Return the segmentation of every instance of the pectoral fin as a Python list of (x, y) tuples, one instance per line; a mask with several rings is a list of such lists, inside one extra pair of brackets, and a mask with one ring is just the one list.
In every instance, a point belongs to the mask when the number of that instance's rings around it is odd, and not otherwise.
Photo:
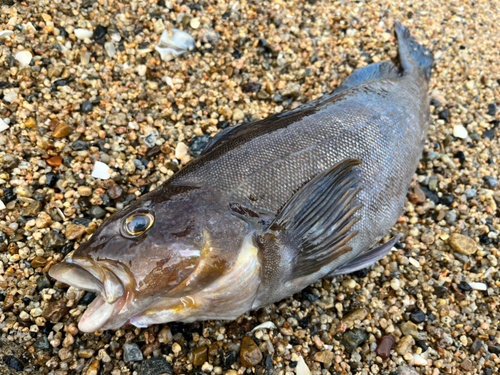
[(372, 265), (376, 262), (384, 257), (400, 239), (402, 235), (399, 234), (385, 244), (371, 249), (366, 252), (361, 254), (350, 262), (342, 266), (327, 276), (332, 277), (340, 275), (347, 274), (357, 271)]
[(346, 243), (358, 233), (351, 228), (360, 219), (354, 215), (361, 206), (354, 204), (354, 199), (359, 190), (360, 173), (353, 168), (362, 163), (355, 159), (349, 159), (320, 174), (308, 183), (290, 199), (270, 226), (269, 230), (281, 231), (285, 234), (286, 242), (291, 246), (296, 247), (298, 251), (294, 261), (293, 277), (296, 278), (314, 273), (341, 255), (352, 249)]

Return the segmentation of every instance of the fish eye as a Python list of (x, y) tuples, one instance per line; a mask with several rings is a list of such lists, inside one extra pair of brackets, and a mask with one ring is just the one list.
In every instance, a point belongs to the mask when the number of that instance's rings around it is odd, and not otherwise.
[(154, 221), (154, 217), (150, 214), (146, 213), (137, 213), (129, 216), (126, 220), (124, 224), (124, 228), (126, 232), (130, 235), (134, 236), (138, 236), (146, 231), (152, 226)]

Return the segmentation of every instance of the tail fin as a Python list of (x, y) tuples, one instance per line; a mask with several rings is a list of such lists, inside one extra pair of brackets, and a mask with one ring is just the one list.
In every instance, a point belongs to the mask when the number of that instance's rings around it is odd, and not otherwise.
[(395, 29), (399, 45), (399, 58), (403, 71), (410, 73), (417, 69), (417, 71), (423, 74), (427, 81), (429, 81), (432, 67), (434, 59), (432, 53), (426, 48), (416, 42), (410, 35), (408, 28), (396, 21)]

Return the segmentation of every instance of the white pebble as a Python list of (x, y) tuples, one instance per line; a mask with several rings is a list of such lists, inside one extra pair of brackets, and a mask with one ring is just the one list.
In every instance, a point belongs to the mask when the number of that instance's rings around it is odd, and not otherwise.
[(4, 210), (6, 207), (4, 203), (0, 200), (0, 210)]
[(273, 328), (271, 329), (276, 329), (276, 328), (275, 324), (271, 321), (267, 321), (253, 328), (251, 332), (253, 332), (257, 330), (264, 329), (268, 329)]
[(301, 355), (298, 359), (296, 369), (296, 374), (299, 375), (311, 375), (311, 372), (304, 360), (302, 356)]
[(74, 32), (75, 35), (78, 39), (83, 40), (87, 38), (91, 39), (93, 35), (93, 31), (81, 28), (77, 28), (79, 29), (75, 29)]
[(200, 25), (200, 19), (198, 18), (193, 18), (192, 20), (191, 18), (190, 25), (193, 29), (197, 29)]
[(91, 175), (92, 177), (102, 179), (110, 179), (109, 166), (99, 161), (96, 161)]
[(411, 257), (408, 258), (409, 261), (414, 267), (419, 268), (421, 267), (420, 263), (415, 259)]
[(189, 148), (185, 143), (181, 142), (179, 142), (176, 147), (175, 152), (175, 157), (178, 159), (182, 159), (189, 154)]
[(392, 289), (395, 290), (399, 290), (400, 288), (400, 283), (399, 279), (392, 279), (390, 283)]
[(106, 42), (104, 45), (104, 47), (108, 56), (108, 57), (112, 58), (116, 53), (116, 49), (113, 43), (111, 42)]
[(145, 65), (140, 65), (137, 67), (137, 71), (139, 76), (143, 76), (145, 75), (147, 70), (147, 66)]
[(464, 139), (468, 137), (468, 132), (466, 128), (464, 126), (460, 125), (455, 125), (453, 129), (453, 135), (458, 138)]
[(413, 356), (414, 365), (421, 366), (426, 366), (427, 364), (427, 360), (422, 357), (421, 355), (414, 353)]
[(484, 283), (472, 282), (468, 282), (468, 283), (472, 289), (477, 290), (481, 290), (486, 291), (487, 289), (487, 285)]
[(32, 55), (29, 51), (21, 51), (17, 53), (16, 52), (15, 59), (23, 66), (27, 66), (29, 65), (31, 61), (33, 56)]
[(0, 118), (0, 132), (1, 132), (10, 128), (9, 127), (8, 125), (4, 120)]
[(4, 31), (0, 31), (0, 38), (5, 38), (10, 37), (13, 33), (13, 31), (9, 30), (2, 30)]
[(174, 29), (172, 38), (170, 38), (167, 30), (164, 31), (161, 36), (158, 44), (154, 49), (159, 52), (162, 60), (165, 61), (169, 61), (173, 59), (177, 56), (181, 55), (189, 51), (194, 50), (195, 46), (194, 38), (189, 34), (187, 32), (176, 29)]

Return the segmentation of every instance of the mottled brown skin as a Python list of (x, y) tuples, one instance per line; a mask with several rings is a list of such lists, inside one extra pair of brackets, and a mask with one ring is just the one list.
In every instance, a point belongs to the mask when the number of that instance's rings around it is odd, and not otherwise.
[[(428, 125), (429, 109), (427, 89), (432, 59), (423, 48), (414, 43), (402, 25), (396, 28), (400, 44), (400, 69), (388, 62), (357, 70), (334, 92), (295, 110), (260, 121), (231, 128), (199, 157), (161, 186), (108, 219), (87, 243), (78, 249), (67, 262), (83, 267), (99, 281), (92, 281), (103, 297), (90, 308), (79, 325), (85, 331), (120, 327), (127, 322), (140, 326), (174, 320), (232, 319), (252, 308), (261, 307), (297, 292), (321, 277), (346, 272), (358, 260), (376, 261), (390, 249), (379, 250), (376, 258), (369, 258), (371, 249), (392, 227), (402, 212), (405, 196), (422, 152)], [(140, 211), (154, 215), (154, 226), (135, 238), (124, 231), (124, 220)], [(84, 280), (62, 263), (51, 273), (57, 278), (74, 285)], [(316, 182), (319, 187), (329, 186), (340, 190), (330, 196), (318, 194), (318, 204), (314, 203)], [(326, 247), (311, 238), (322, 230), (336, 240)], [(302, 212), (307, 219), (299, 226), (291, 222), (290, 212)], [(105, 316), (97, 324), (90, 320)], [(322, 225), (337, 229), (328, 232)]]

